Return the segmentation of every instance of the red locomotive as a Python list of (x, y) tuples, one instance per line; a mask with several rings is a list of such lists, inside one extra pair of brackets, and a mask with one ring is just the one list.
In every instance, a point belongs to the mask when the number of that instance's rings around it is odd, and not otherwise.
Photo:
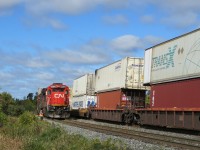
[(70, 117), (70, 113), (69, 96), (70, 92), (69, 87), (61, 83), (53, 83), (53, 84), (49, 86), (46, 88), (39, 88), (38, 90), (37, 109), (38, 113), (42, 112), (45, 117), (58, 118), (68, 118)]

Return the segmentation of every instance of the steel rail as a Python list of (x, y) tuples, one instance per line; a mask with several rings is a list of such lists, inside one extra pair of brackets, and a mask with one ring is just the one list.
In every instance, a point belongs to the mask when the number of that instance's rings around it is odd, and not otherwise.
[(162, 134), (145, 132), (143, 131), (139, 131), (131, 129), (125, 129), (117, 127), (113, 127), (104, 125), (100, 125), (89, 123), (81, 122), (73, 120), (66, 120), (62, 121), (58, 120), (53, 120), (55, 121), (63, 124), (67, 124), (71, 126), (75, 126), (77, 127), (86, 129), (98, 132), (103, 133), (110, 135), (120, 136), (125, 138), (139, 140), (143, 141), (147, 143), (161, 144), (162, 145), (171, 146), (183, 149), (196, 150), (200, 150), (200, 140), (196, 139), (191, 139), (183, 137), (179, 137), (170, 135), (166, 135)]

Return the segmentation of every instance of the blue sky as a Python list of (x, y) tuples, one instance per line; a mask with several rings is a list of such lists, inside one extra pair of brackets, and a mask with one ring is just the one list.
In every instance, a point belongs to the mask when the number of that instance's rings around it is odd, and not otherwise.
[(54, 82), (63, 82), (71, 87), (74, 79), (87, 73), (92, 73), (97, 69), (112, 62), (128, 56), (133, 57), (143, 57), (145, 49), (161, 42), (175, 37), (193, 30), (199, 28), (200, 22), (200, 2), (196, 0), (167, 0), (163, 1), (157, 0), (144, 0), (140, 1), (136, 0), (0, 0), (0, 80), (0, 92), (5, 91), (11, 93), (13, 97), (21, 99), (29, 93), (35, 93), (39, 87), (46, 87)]

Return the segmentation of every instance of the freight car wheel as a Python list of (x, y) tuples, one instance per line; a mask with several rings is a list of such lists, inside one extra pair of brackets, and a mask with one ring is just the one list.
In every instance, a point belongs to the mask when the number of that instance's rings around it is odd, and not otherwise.
[(70, 114), (71, 113), (67, 112), (65, 114), (65, 119), (66, 119), (70, 118)]
[(88, 113), (85, 113), (85, 117), (88, 119), (92, 118), (91, 117), (91, 116), (90, 112), (86, 112)]
[(126, 124), (132, 124), (133, 122), (134, 115), (131, 113), (125, 113), (127, 114), (123, 114), (123, 122)]

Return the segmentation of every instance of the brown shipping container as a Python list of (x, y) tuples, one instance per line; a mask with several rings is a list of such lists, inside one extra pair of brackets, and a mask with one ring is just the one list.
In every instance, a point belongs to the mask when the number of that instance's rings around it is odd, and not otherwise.
[(191, 110), (196, 108), (196, 109), (200, 107), (200, 93), (199, 89), (200, 85), (200, 78), (196, 78), (196, 79), (185, 80), (173, 82), (166, 83), (153, 85), (151, 87), (151, 96), (150, 100), (151, 102), (150, 107), (153, 108), (175, 108), (173, 109), (180, 108), (190, 108)]
[(145, 104), (145, 90), (141, 90), (123, 89), (118, 89), (120, 90), (109, 91), (105, 92), (97, 93), (97, 108), (100, 109), (110, 110), (117, 109), (123, 109), (124, 107), (135, 108), (143, 108)]
[(119, 105), (120, 105), (121, 95), (121, 90), (115, 90), (117, 91), (112, 91), (100, 93), (97, 94), (97, 108), (102, 109), (116, 109), (118, 104)]

